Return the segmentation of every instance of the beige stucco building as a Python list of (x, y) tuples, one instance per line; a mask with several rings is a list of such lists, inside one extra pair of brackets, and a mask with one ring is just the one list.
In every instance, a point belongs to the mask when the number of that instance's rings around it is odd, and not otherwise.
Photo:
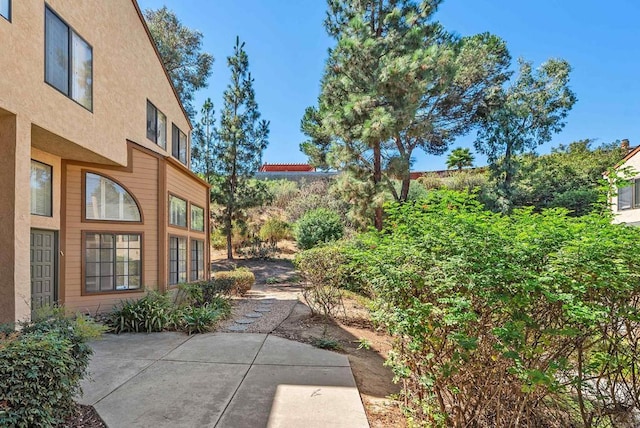
[[(625, 169), (632, 174), (632, 185), (618, 189), (617, 194), (612, 196), (612, 203), (611, 207), (614, 214), (614, 223), (624, 223), (637, 226), (640, 226), (640, 146), (628, 151), (623, 160), (615, 167), (618, 171)], [(629, 140), (622, 140), (622, 146), (628, 148), (629, 144)]]
[(177, 284), (208, 276), (208, 186), (189, 170), (189, 145), (190, 123), (165, 70), (135, 0), (0, 0), (0, 208), (0, 323), (26, 319), (40, 305), (57, 302), (72, 310), (87, 312), (105, 310), (123, 299), (140, 297), (146, 288), (163, 291)]

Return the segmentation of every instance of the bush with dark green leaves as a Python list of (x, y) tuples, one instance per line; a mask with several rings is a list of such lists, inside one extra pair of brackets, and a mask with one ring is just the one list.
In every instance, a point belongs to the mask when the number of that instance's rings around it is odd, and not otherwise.
[(486, 211), (472, 195), (438, 190), (421, 202), (386, 206), (386, 230), (361, 236), (351, 250), (359, 252), (362, 274), (375, 292), (375, 316), (397, 340), (388, 360), (401, 384), (407, 411), (414, 425), (461, 426), (620, 426), (640, 403), (640, 229), (611, 223), (610, 218), (594, 215), (571, 217), (566, 209), (516, 210), (509, 216)]
[(81, 393), (80, 382), (85, 375), (92, 351), (87, 343), (88, 339), (98, 336), (103, 330), (98, 325), (83, 317), (66, 318), (60, 310), (47, 318), (38, 320), (31, 324), (23, 325), (21, 332), (0, 335), (0, 427), (49, 427), (58, 426), (75, 411), (74, 397)]
[(205, 333), (211, 331), (218, 321), (226, 316), (230, 313), (230, 306), (227, 300), (220, 299), (216, 303), (210, 304), (208, 303), (201, 306), (187, 306), (176, 309), (177, 316), (176, 328), (190, 335), (196, 333)]
[(299, 219), (295, 227), (295, 235), (297, 244), (299, 248), (304, 250), (309, 249), (319, 244), (330, 242), (342, 238), (344, 231), (344, 226), (338, 214), (325, 208), (320, 208), (308, 212)]
[(126, 300), (117, 305), (111, 313), (108, 322), (114, 333), (133, 332), (159, 332), (171, 328), (175, 321), (173, 314), (174, 307), (168, 295), (159, 293), (154, 291), (149, 291), (145, 296), (137, 300)]

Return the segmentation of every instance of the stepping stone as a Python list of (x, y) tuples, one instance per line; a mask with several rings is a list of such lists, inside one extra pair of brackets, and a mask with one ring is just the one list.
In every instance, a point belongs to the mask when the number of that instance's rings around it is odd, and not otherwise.
[(228, 331), (245, 331), (249, 328), (248, 327), (247, 325), (240, 325), (236, 324), (227, 328)]
[(260, 312), (262, 313), (271, 312), (271, 309), (266, 307), (259, 307), (253, 310), (256, 312)]
[(259, 318), (263, 316), (261, 313), (253, 312), (254, 313), (249, 313), (244, 315), (245, 317), (250, 318)]
[(243, 318), (233, 321), (238, 324), (250, 324), (255, 322), (255, 319)]

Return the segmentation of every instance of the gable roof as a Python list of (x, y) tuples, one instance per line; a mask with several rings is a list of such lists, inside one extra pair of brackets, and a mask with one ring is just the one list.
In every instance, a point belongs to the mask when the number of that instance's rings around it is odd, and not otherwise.
[(180, 106), (185, 117), (186, 118), (191, 130), (193, 129), (193, 125), (189, 116), (180, 99), (179, 95), (167, 70), (165, 66), (159, 51), (151, 33), (145, 19), (143, 14), (136, 0), (131, 0), (146, 33), (163, 70), (175, 96), (177, 101)]

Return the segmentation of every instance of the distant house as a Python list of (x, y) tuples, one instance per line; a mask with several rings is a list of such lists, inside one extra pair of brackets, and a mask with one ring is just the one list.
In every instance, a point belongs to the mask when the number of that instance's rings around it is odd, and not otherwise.
[(640, 146), (633, 148), (629, 148), (629, 140), (622, 140), (622, 147), (627, 149), (628, 153), (616, 167), (616, 169), (631, 168), (634, 172), (631, 185), (624, 187), (618, 189), (618, 194), (612, 197), (611, 206), (612, 210), (615, 215), (614, 222), (640, 226)]
[(91, 312), (107, 310), (123, 299), (134, 299), (143, 296), (146, 289), (166, 291), (181, 283), (208, 277), (208, 239), (209, 185), (189, 170), (191, 125), (168, 75), (135, 0), (0, 0), (0, 146), (0, 201), (0, 323), (28, 319), (34, 309), (57, 302), (72, 311)]
[(282, 163), (274, 164), (264, 163), (257, 172), (254, 178), (265, 180), (277, 180), (284, 179), (298, 182), (303, 181), (311, 181), (331, 178), (337, 175), (338, 171), (317, 171), (316, 168), (309, 164), (291, 163)]

